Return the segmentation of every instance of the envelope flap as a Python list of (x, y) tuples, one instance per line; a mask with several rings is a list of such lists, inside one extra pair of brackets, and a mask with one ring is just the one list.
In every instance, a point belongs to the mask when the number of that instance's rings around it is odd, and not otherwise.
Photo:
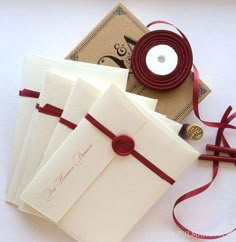
[(113, 85), (109, 89), (96, 104), (94, 107), (92, 107), (89, 113), (98, 121), (102, 124), (108, 129), (112, 132), (117, 135), (123, 134), (127, 134), (132, 137), (137, 131), (148, 119), (140, 110), (140, 109), (127, 98), (125, 96), (118, 88)]
[(154, 121), (150, 119), (149, 121), (145, 123), (142, 127), (134, 136), (136, 151), (137, 151), (153, 164), (173, 179), (177, 180), (180, 175), (196, 160), (199, 155), (199, 152), (187, 143), (171, 130), (166, 128), (163, 123), (156, 120)]
[(53, 62), (48, 59), (37, 56), (31, 55), (29, 55), (24, 58), (23, 71), (23, 84), (22, 88), (24, 88), (35, 91), (40, 91), (44, 80), (45, 80), (46, 74), (49, 69), (55, 65)]
[[(81, 80), (78, 80), (73, 89), (68, 99), (62, 115), (63, 118), (75, 124), (78, 124), (80, 120), (84, 117), (90, 108), (94, 105), (97, 100), (102, 94), (103, 92), (99, 90), (92, 85), (91, 85), (87, 82), (80, 79)], [(150, 98), (130, 93), (125, 93), (129, 99), (137, 105), (139, 105), (149, 110), (153, 110), (154, 111), (157, 104), (157, 100), (155, 99)], [(96, 82), (98, 83), (101, 81), (99, 80)]]
[[(94, 104), (101, 94), (101, 92), (97, 89), (88, 83), (84, 81), (80, 80), (78, 80), (75, 85), (69, 97), (63, 112), (62, 117), (67, 120), (75, 124), (78, 124), (80, 120), (84, 117), (92, 105)], [(99, 83), (99, 81), (96, 82)]]
[(144, 107), (145, 108), (151, 111), (155, 111), (156, 105), (157, 107), (158, 100), (156, 99), (151, 98), (135, 94), (127, 92), (126, 91), (126, 95), (133, 101), (137, 104)]
[(42, 107), (47, 104), (49, 104), (59, 108), (64, 109), (64, 107), (73, 87), (75, 83), (73, 80), (69, 79), (63, 77), (53, 73), (54, 72), (48, 72), (44, 83), (42, 88), (38, 102), (41, 107)]
[[(128, 74), (128, 70), (119, 68), (105, 66), (93, 64), (82, 62), (78, 62), (67, 60), (51, 59), (39, 56), (33, 55), (29, 55), (24, 58), (23, 73), (23, 84), (22, 88), (30, 89), (31, 90), (40, 92), (42, 84), (45, 79), (47, 73), (50, 69), (68, 72), (70, 72), (70, 75), (87, 80), (90, 84), (94, 84), (97, 89), (104, 91), (109, 87), (109, 85), (112, 81), (123, 90), (125, 90), (127, 83)], [(96, 83), (97, 80), (101, 80), (102, 84), (100, 83)]]

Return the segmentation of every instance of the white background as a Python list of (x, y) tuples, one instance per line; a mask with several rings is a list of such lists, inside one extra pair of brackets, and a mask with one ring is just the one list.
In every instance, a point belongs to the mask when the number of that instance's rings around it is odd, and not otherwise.
[[(20, 213), (13, 207), (4, 202), (7, 180), (8, 168), (11, 156), (11, 148), (13, 141), (18, 98), (17, 94), (20, 86), (20, 75), (23, 56), (28, 53), (34, 53), (52, 57), (64, 58), (77, 43), (116, 5), (117, 1), (65, 0), (24, 0), (7, 1), (0, 0), (0, 124), (0, 241), (9, 242), (69, 242), (73, 240), (53, 225), (34, 217)], [(219, 120), (226, 107), (230, 104), (236, 108), (236, 79), (235, 75), (236, 65), (236, 1), (199, 0), (195, 1), (186, 0), (146, 1), (131, 0), (122, 2), (145, 24), (158, 19), (170, 21), (183, 30), (190, 40), (194, 53), (194, 60), (199, 69), (201, 76), (211, 87), (213, 91), (200, 105), (202, 116), (206, 119), (215, 121)], [(228, 164), (223, 166), (213, 186), (204, 194), (187, 202), (178, 208), (178, 215), (184, 223), (197, 232), (212, 234), (228, 231), (236, 226), (236, 167)], [(125, 238), (124, 242), (154, 242), (197, 241), (181, 234), (173, 222), (171, 215), (172, 206), (176, 199), (185, 192), (209, 181), (211, 176), (211, 162), (197, 162), (194, 166), (184, 174), (181, 178), (172, 188), (136, 226)], [(199, 151), (204, 152), (205, 143), (213, 143), (215, 131), (204, 127), (205, 135), (203, 140), (192, 143)], [(236, 241), (236, 231), (235, 233), (217, 241)], [(236, 147), (235, 134), (232, 130), (227, 134)], [(184, 122), (198, 122), (192, 113)]]

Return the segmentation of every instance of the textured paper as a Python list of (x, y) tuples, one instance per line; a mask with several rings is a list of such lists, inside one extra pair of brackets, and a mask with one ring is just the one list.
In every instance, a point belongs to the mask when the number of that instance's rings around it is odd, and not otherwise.
[[(179, 87), (169, 91), (156, 91), (147, 88), (140, 83), (138, 83), (130, 68), (130, 58), (134, 45), (139, 38), (149, 31), (130, 11), (121, 4), (117, 5), (89, 34), (67, 57), (67, 59), (83, 61), (93, 63), (97, 63), (103, 65), (120, 67), (121, 68), (129, 68), (131, 72), (128, 79), (127, 91), (149, 97), (154, 98), (159, 100), (156, 110), (157, 111), (176, 121), (181, 121), (192, 109), (192, 91), (193, 87), (192, 82), (192, 75), (190, 75), (184, 83)], [(201, 82), (199, 94), (199, 99), (200, 101), (206, 97), (210, 93), (210, 89), (202, 82)]]
[[(51, 69), (63, 71), (77, 77), (80, 76), (88, 81), (92, 81), (94, 86), (98, 88), (105, 88), (107, 81), (115, 81), (120, 88), (125, 89), (128, 72), (124, 69), (107, 67), (84, 63), (64, 60), (53, 60), (38, 56), (30, 55), (25, 58), (23, 73), (23, 82), (22, 89), (24, 88), (40, 92), (44, 80), (46, 75), (47, 71)], [(16, 193), (24, 172), (24, 167), (18, 161), (22, 147), (26, 136), (27, 139), (27, 130), (30, 134), (33, 130), (28, 130), (35, 107), (37, 99), (32, 98), (20, 97), (20, 104), (17, 118), (16, 127), (15, 141), (13, 149), (13, 156), (10, 168), (9, 177), (9, 183), (6, 200), (14, 204), (18, 204), (18, 200), (16, 197)]]
[[(91, 242), (116, 242), (121, 240), (138, 221), (153, 205), (158, 198), (169, 188), (170, 184), (163, 180), (130, 155), (123, 157), (116, 155), (111, 146), (111, 140), (86, 120), (84, 118), (72, 133), (47, 163), (39, 172), (21, 196), (24, 201), (50, 219), (59, 222), (59, 226), (66, 230), (78, 241)], [(178, 177), (200, 154), (161, 122), (158, 125), (138, 108), (113, 84), (108, 90), (91, 109), (90, 114), (112, 132), (116, 134), (127, 134), (135, 140), (135, 149), (150, 161), (174, 179)]]

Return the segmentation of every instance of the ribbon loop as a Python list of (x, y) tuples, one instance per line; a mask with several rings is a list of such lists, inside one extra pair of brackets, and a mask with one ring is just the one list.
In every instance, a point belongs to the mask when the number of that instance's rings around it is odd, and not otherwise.
[(154, 21), (148, 24), (147, 27), (148, 28), (157, 24), (165, 24), (170, 26), (176, 29), (188, 44), (190, 45), (188, 40), (184, 33), (178, 28), (176, 26), (169, 22), (161, 20), (156, 20), (158, 21)]
[[(198, 96), (200, 83), (199, 74), (197, 69), (195, 65), (193, 64), (193, 107), (194, 112), (197, 118), (208, 127), (213, 127), (218, 129), (215, 141), (215, 146), (220, 146), (223, 141), (224, 147), (231, 148), (224, 136), (224, 130), (227, 128), (236, 129), (236, 127), (229, 123), (236, 117), (236, 113), (230, 114), (232, 110), (231, 106), (228, 107), (224, 113), (220, 122), (211, 122), (203, 120), (200, 115), (199, 111), (198, 100)], [(189, 199), (198, 195), (206, 191), (211, 185), (214, 181), (217, 176), (219, 168), (219, 162), (223, 159), (219, 156), (220, 152), (219, 150), (215, 150), (214, 153), (213, 168), (213, 172), (212, 179), (210, 182), (203, 186), (193, 190), (185, 194), (178, 199), (174, 205), (172, 213), (173, 218), (176, 224), (181, 230), (190, 235), (196, 238), (203, 239), (218, 239), (230, 234), (236, 230), (236, 228), (229, 232), (225, 234), (212, 236), (198, 234), (190, 230), (181, 224), (178, 220), (175, 214), (175, 209), (177, 205), (185, 200)]]
[[(176, 206), (185, 200), (189, 199), (196, 196), (205, 191), (209, 188), (217, 176), (219, 168), (219, 162), (221, 158), (219, 156), (219, 150), (215, 150), (214, 153), (215, 156), (219, 158), (213, 162), (213, 173), (212, 178), (210, 182), (203, 186), (193, 190), (183, 195), (175, 202), (174, 207), (172, 213), (173, 218), (176, 224), (181, 230), (190, 235), (196, 238), (203, 239), (218, 239), (228, 235), (235, 231), (236, 231), (236, 228), (229, 232), (221, 235), (217, 235), (213, 236), (199, 234), (192, 231), (187, 228), (180, 223), (177, 218), (175, 214), (175, 210)], [(219, 126), (216, 137), (215, 146), (220, 146), (221, 142), (222, 142), (223, 134), (224, 131), (227, 127), (230, 121), (231, 122), (235, 117), (236, 119), (236, 113), (234, 113), (230, 115), (231, 110), (232, 112), (232, 108), (233, 107), (229, 106), (222, 117), (221, 122), (219, 122), (223, 125), (219, 125)], [(223, 143), (225, 147), (230, 148), (230, 147), (227, 143)]]

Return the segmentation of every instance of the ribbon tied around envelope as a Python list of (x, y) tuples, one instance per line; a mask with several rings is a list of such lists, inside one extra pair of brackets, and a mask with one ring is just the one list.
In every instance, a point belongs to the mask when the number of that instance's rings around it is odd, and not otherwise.
[(138, 152), (135, 149), (135, 142), (132, 138), (127, 135), (119, 135), (117, 136), (114, 134), (108, 129), (88, 113), (85, 117), (88, 121), (100, 131), (107, 136), (112, 140), (111, 145), (115, 153), (121, 156), (124, 156), (131, 155), (141, 162), (144, 165), (161, 178), (163, 179), (170, 184), (173, 185), (175, 181), (169, 176), (167, 174), (157, 167)]

